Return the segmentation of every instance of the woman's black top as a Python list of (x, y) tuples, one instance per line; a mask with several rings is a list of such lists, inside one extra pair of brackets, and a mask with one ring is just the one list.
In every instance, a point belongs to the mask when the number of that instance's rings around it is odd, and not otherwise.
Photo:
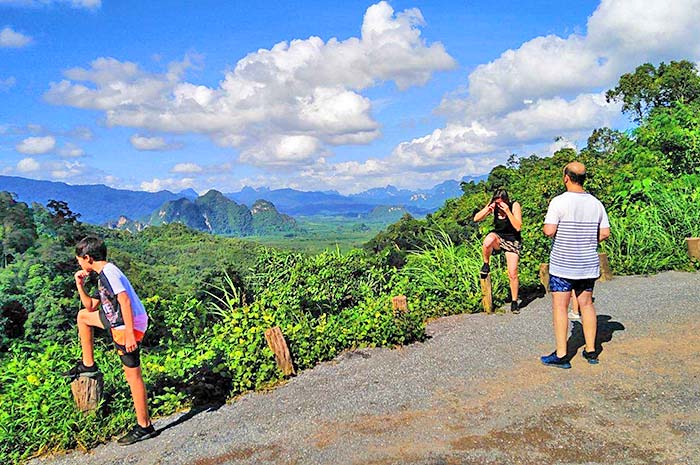
[[(494, 211), (494, 227), (493, 232), (497, 233), (501, 237), (506, 240), (511, 241), (521, 241), (521, 232), (514, 227), (505, 213), (503, 218), (499, 218), (500, 210), (497, 205)], [(510, 208), (512, 212), (512, 203), (508, 203), (509, 208)]]

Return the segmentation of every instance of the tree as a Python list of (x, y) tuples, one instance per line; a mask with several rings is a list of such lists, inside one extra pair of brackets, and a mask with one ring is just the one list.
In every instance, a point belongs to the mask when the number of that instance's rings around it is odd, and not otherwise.
[(499, 188), (505, 188), (507, 189), (513, 178), (515, 171), (514, 169), (502, 165), (498, 165), (492, 169), (485, 184), (486, 190), (489, 191), (494, 191)]
[(587, 140), (587, 145), (583, 150), (586, 154), (594, 156), (606, 156), (614, 153), (615, 150), (620, 141), (625, 135), (619, 131), (606, 127), (594, 129), (592, 133)]
[(15, 201), (12, 195), (6, 192), (0, 192), (0, 240), (2, 244), (2, 266), (6, 266), (8, 262), (12, 261), (16, 255), (26, 252), (29, 248), (33, 246), (37, 238), (36, 229), (33, 220), (32, 212), (25, 203)]
[(606, 101), (622, 102), (622, 112), (632, 115), (632, 120), (639, 123), (656, 108), (669, 107), (676, 102), (688, 104), (700, 100), (700, 77), (697, 72), (696, 65), (686, 60), (676, 62), (672, 60), (670, 64), (660, 63), (657, 69), (651, 63), (646, 63), (636, 68), (635, 72), (622, 75), (616, 87), (606, 92)]
[(56, 236), (66, 245), (73, 245), (86, 235), (86, 230), (78, 220), (80, 214), (72, 212), (66, 201), (49, 200), (47, 207), (50, 217), (51, 228)]

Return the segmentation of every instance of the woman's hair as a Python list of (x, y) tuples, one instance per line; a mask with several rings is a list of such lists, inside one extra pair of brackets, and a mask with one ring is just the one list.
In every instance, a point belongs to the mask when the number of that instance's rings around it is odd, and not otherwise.
[(75, 251), (76, 256), (83, 257), (89, 255), (94, 261), (105, 261), (107, 256), (107, 247), (103, 240), (96, 236), (86, 236), (76, 244)]
[(509, 196), (506, 190), (501, 188), (498, 188), (494, 193), (492, 197), (491, 202), (492, 202), (499, 198), (508, 204), (510, 204)]

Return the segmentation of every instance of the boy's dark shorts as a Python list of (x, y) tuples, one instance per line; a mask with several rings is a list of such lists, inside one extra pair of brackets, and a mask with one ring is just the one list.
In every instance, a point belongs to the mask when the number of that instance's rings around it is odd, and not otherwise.
[(578, 296), (581, 292), (593, 291), (596, 278), (584, 279), (573, 279), (563, 278), (552, 275), (550, 275), (549, 286), (551, 292), (571, 292), (573, 289)]
[(134, 329), (134, 334), (137, 344), (137, 348), (131, 352), (127, 352), (125, 345), (124, 347), (125, 335), (125, 330), (112, 328), (104, 313), (100, 309), (99, 313), (101, 321), (106, 331), (110, 334), (123, 365), (129, 368), (136, 368), (140, 366), (140, 343), (143, 339), (144, 333)]

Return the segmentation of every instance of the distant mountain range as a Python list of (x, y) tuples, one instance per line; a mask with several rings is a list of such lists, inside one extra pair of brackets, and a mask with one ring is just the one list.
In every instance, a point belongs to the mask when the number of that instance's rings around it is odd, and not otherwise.
[(67, 202), (71, 210), (81, 214), (80, 221), (95, 224), (102, 224), (123, 216), (133, 219), (147, 218), (156, 209), (168, 201), (176, 200), (184, 196), (167, 191), (153, 193), (141, 191), (120, 190), (101, 185), (70, 185), (66, 183), (26, 179), (20, 177), (0, 176), (0, 191), (6, 191), (16, 194), (17, 200), (29, 204), (35, 202), (44, 205), (50, 200), (59, 200)]
[[(280, 211), (294, 216), (303, 215), (361, 215), (369, 213), (377, 206), (403, 206), (409, 212), (415, 215), (422, 215), (433, 212), (442, 206), (447, 199), (458, 197), (462, 195), (460, 181), (448, 180), (429, 189), (410, 190), (397, 188), (390, 185), (383, 188), (373, 188), (360, 193), (346, 196), (334, 191), (300, 191), (288, 188), (282, 189), (257, 188), (245, 187), (238, 192), (224, 194), (239, 203), (250, 205), (257, 199), (263, 198), (272, 202)], [(486, 179), (487, 175), (474, 177), (468, 176), (461, 179), (466, 182), (472, 181), (476, 182)]]
[[(249, 230), (248, 222), (252, 221), (245, 213), (237, 214), (235, 206), (224, 204), (223, 197), (232, 200), (240, 207), (245, 206), (255, 211), (257, 201), (263, 199), (269, 202), (277, 213), (295, 216), (302, 215), (344, 215), (361, 216), (369, 214), (378, 206), (401, 206), (414, 215), (427, 214), (442, 206), (447, 199), (462, 195), (459, 181), (450, 180), (437, 185), (430, 189), (409, 190), (393, 187), (377, 188), (346, 196), (334, 191), (301, 191), (292, 189), (244, 188), (238, 192), (223, 194), (216, 191), (210, 197), (208, 193), (201, 197), (191, 188), (178, 193), (162, 191), (156, 193), (116, 189), (101, 185), (71, 185), (61, 182), (41, 181), (9, 176), (0, 176), (0, 191), (6, 191), (16, 194), (18, 200), (29, 204), (36, 202), (44, 205), (50, 200), (61, 200), (67, 202), (71, 210), (81, 214), (81, 221), (96, 224), (117, 223), (122, 216), (122, 222), (133, 220), (146, 223), (169, 220), (174, 220), (176, 214), (183, 215), (190, 221), (200, 221), (198, 229), (208, 230), (205, 222), (209, 221), (212, 230), (220, 227), (235, 230)], [(226, 226), (217, 222), (221, 213), (205, 212), (211, 202), (223, 207), (229, 220), (233, 220)], [(464, 181), (479, 181), (487, 177), (463, 177)], [(164, 213), (160, 220), (153, 217), (155, 211)], [(265, 203), (256, 208), (268, 209)], [(256, 228), (251, 222), (252, 234)]]

